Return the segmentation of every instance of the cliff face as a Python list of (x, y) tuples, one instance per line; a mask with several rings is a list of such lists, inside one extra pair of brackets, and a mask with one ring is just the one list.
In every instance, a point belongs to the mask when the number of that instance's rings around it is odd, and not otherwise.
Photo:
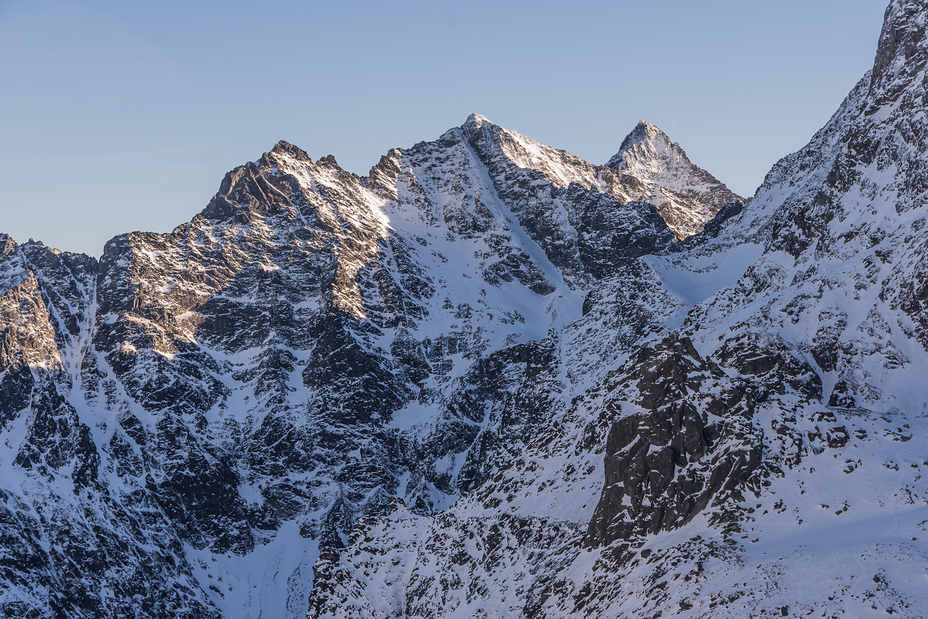
[(316, 160), (287, 142), (229, 173), (204, 211), (169, 234), (131, 233), (109, 241), (100, 260), (0, 237), (0, 608), (15, 616), (279, 617), (514, 616), (518, 617), (864, 615), (874, 609), (917, 618), (926, 601), (917, 566), (925, 564), (927, 412), (922, 368), (928, 365), (924, 72), (926, 11), (916, 3), (896, 0), (889, 7), (874, 67), (807, 147), (777, 163), (747, 207), (651, 124), (640, 123), (607, 166), (596, 166), (473, 115), (434, 141), (392, 150), (363, 178), (343, 171), (331, 156)]

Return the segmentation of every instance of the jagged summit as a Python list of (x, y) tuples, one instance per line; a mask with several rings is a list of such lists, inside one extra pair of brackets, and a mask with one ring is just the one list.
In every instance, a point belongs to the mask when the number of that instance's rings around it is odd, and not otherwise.
[(643, 119), (628, 135), (623, 141), (619, 150), (606, 165), (645, 182), (654, 182), (664, 187), (678, 191), (692, 189), (703, 192), (708, 186), (721, 184), (718, 180), (691, 163), (685, 152), (679, 144), (672, 141), (661, 129)]
[(472, 112), (467, 118), (464, 125), (469, 125), (480, 126), (484, 123), (495, 124), (482, 114), (476, 112)]
[(741, 215), (719, 216), (692, 242), (675, 244), (658, 207), (680, 237), (725, 187), (690, 162), (682, 148), (651, 123), (639, 122), (610, 166), (597, 166), (474, 115), (434, 140), (388, 151), (364, 178), (342, 170), (330, 155), (314, 161), (287, 141), (229, 173), (205, 211), (167, 234), (129, 233), (112, 239), (100, 260), (0, 237), (0, 614), (30, 617), (151, 617), (155, 619), (329, 619), (492, 616), (543, 619), (597, 617), (897, 616), (922, 619), (928, 603), (923, 566), (928, 564), (928, 404), (928, 163), (921, 59), (926, 8), (894, 0), (874, 67), (806, 148), (781, 160)]
[[(701, 231), (704, 225), (725, 204), (740, 199), (712, 176), (690, 163), (684, 151), (657, 127), (643, 120), (624, 141), (622, 148), (607, 167), (594, 165), (564, 150), (552, 147), (494, 123), (485, 116), (476, 112), (470, 114), (462, 125), (445, 132), (439, 141), (448, 147), (463, 140), (493, 177), (503, 174), (508, 178), (521, 178), (529, 187), (540, 173), (545, 181), (560, 192), (575, 184), (588, 191), (604, 195), (623, 204), (642, 202), (652, 204), (677, 240)], [(224, 195), (243, 176), (250, 177), (259, 172), (257, 167), (274, 168), (283, 173), (306, 164), (329, 168), (336, 176), (344, 173), (330, 154), (313, 163), (305, 151), (282, 140), (256, 162), (241, 166), (228, 174), (219, 192)], [(391, 149), (361, 182), (390, 200), (398, 197), (391, 188), (398, 175), (403, 176), (401, 161), (410, 149)], [(531, 217), (551, 218), (549, 222), (526, 223), (537, 233), (548, 234), (554, 231), (556, 238), (550, 242), (566, 247), (575, 244), (576, 234), (565, 230), (556, 213), (534, 213)], [(214, 205), (203, 214), (213, 217), (217, 211)], [(225, 216), (230, 212), (227, 207), (219, 210)]]
[(678, 240), (701, 232), (706, 223), (727, 203), (743, 200), (712, 175), (691, 163), (683, 149), (653, 124), (643, 121), (626, 137), (619, 152), (604, 166), (595, 166), (565, 151), (540, 143), (514, 131), (499, 126), (480, 114), (474, 113), (468, 117), (461, 129), (481, 157), (494, 157), (496, 152), (522, 169), (540, 171), (551, 184), (566, 188), (573, 183), (605, 193), (623, 202), (646, 202), (654, 206)]
[(781, 159), (770, 171), (732, 234), (746, 238), (759, 233), (768, 245), (796, 256), (814, 249), (817, 261), (828, 244), (821, 239), (843, 225), (848, 238), (884, 239), (896, 233), (906, 240), (908, 223), (899, 215), (920, 208), (928, 191), (928, 162), (926, 158), (928, 126), (924, 113), (928, 90), (924, 77), (928, 56), (928, 10), (924, 3), (895, 0), (887, 7), (872, 70), (865, 74), (825, 126), (802, 149)]
[(274, 154), (282, 155), (292, 157), (298, 160), (308, 162), (312, 161), (308, 154), (303, 150), (296, 146), (284, 140), (280, 140), (275, 145), (270, 152)]
[(927, 19), (923, 2), (910, 0), (893, 0), (887, 8), (875, 58), (870, 92), (871, 96), (881, 93), (888, 97), (911, 82), (914, 76), (923, 70), (928, 59), (928, 31), (926, 25)]
[[(928, 484), (925, 479), (928, 400), (920, 374), (928, 362), (928, 175), (924, 28), (928, 15), (926, 3), (892, 0), (873, 71), (862, 80), (827, 125), (802, 150), (779, 161), (744, 212), (727, 223), (718, 238), (692, 250), (642, 259), (690, 309), (659, 344), (643, 343), (602, 386), (573, 401), (575, 408), (556, 421), (557, 429), (512, 453), (506, 469), (438, 517), (424, 519), (400, 510), (358, 527), (353, 545), (344, 554), (320, 559), (310, 617), (470, 616), (593, 617), (897, 616), (924, 619), (926, 589), (910, 575), (927, 562)], [(658, 128), (643, 122), (632, 132), (614, 164), (622, 174), (663, 191), (674, 170), (689, 178), (695, 168)], [(602, 493), (592, 516), (576, 471), (585, 467), (579, 439), (609, 417), (603, 458)], [(574, 543), (573, 522), (588, 521), (586, 544)], [(563, 503), (577, 506), (578, 516), (563, 515)], [(571, 490), (566, 501), (556, 494), (559, 483)]]
[(659, 149), (672, 149), (677, 155), (681, 155), (687, 165), (692, 165), (681, 147), (670, 139), (660, 128), (646, 120), (642, 119), (630, 133), (625, 137), (618, 151), (605, 165), (617, 169), (621, 169), (625, 163), (625, 154), (630, 150), (634, 151), (636, 146), (643, 144), (644, 148), (653, 152)]
[(678, 237), (683, 238), (701, 231), (705, 225), (727, 203), (744, 200), (729, 190), (724, 184), (709, 173), (691, 162), (682, 147), (667, 136), (661, 129), (642, 119), (623, 141), (619, 150), (605, 165), (620, 172), (627, 184), (636, 188), (635, 198), (652, 203)]

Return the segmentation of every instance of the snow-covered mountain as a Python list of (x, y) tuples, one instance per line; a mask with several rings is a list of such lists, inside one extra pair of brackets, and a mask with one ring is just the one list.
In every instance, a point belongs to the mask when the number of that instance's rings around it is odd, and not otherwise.
[[(928, 512), (926, 393), (921, 377), (928, 366), (928, 343), (924, 336), (926, 219), (924, 80), (928, 10), (920, 3), (896, 0), (889, 5), (874, 67), (806, 148), (778, 162), (747, 208), (695, 238), (670, 251), (638, 258), (638, 265), (656, 278), (648, 283), (672, 298), (658, 328), (609, 359), (622, 364), (547, 410), (550, 421), (495, 476), (438, 516), (415, 515), (399, 504), (389, 516), (362, 520), (347, 550), (320, 558), (310, 617), (453, 617), (486, 616), (575, 617), (925, 616)], [(592, 312), (564, 331), (583, 330)]]
[(924, 83), (928, 10), (914, 2), (892, 0), (874, 66), (809, 146), (777, 163), (747, 207), (651, 124), (639, 123), (607, 166), (596, 166), (473, 115), (434, 141), (388, 152), (365, 178), (343, 171), (331, 156), (316, 160), (286, 142), (228, 174), (206, 209), (168, 234), (131, 233), (109, 241), (100, 260), (0, 237), (0, 606), (8, 617), (714, 617), (922, 615), (927, 606), (928, 392), (920, 379), (928, 360)]
[[(7, 578), (2, 604), (13, 612), (69, 615), (304, 616), (318, 548), (342, 546), (357, 517), (385, 512), (396, 496), (420, 514), (442, 510), (499, 468), (507, 439), (520, 440), (545, 420), (532, 411), (516, 424), (496, 417), (511, 413), (507, 394), (519, 392), (520, 373), (510, 366), (564, 356), (545, 341), (549, 333), (561, 333), (583, 315), (586, 293), (602, 281), (641, 280), (627, 270), (634, 259), (670, 246), (674, 237), (651, 204), (622, 202), (615, 173), (501, 128), (476, 115), (437, 140), (387, 154), (365, 179), (341, 170), (331, 156), (313, 162), (304, 151), (282, 141), (259, 160), (231, 171), (204, 211), (169, 234), (132, 233), (111, 240), (100, 261), (2, 237), (2, 452)], [(571, 331), (568, 341), (591, 341), (603, 355), (627, 346), (660, 320), (648, 293), (626, 294), (622, 317), (589, 309), (609, 334)], [(577, 374), (603, 372), (593, 359), (575, 359), (570, 366)], [(544, 389), (523, 397), (547, 399)]]

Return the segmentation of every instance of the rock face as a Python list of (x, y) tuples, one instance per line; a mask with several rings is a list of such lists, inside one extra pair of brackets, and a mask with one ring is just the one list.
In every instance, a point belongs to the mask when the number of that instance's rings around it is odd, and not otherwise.
[(864, 616), (872, 611), (922, 617), (928, 512), (926, 391), (921, 378), (928, 361), (924, 114), (925, 8), (898, 0), (889, 7), (874, 67), (806, 148), (778, 162), (747, 206), (649, 124), (638, 125), (608, 166), (596, 166), (473, 115), (434, 141), (389, 151), (365, 178), (343, 171), (331, 156), (316, 160), (287, 142), (228, 174), (205, 210), (169, 234), (131, 233), (109, 241), (100, 260), (0, 238), (0, 606), (8, 617), (625, 617)]
[[(761, 462), (763, 451), (762, 434), (755, 431), (751, 423), (756, 407), (751, 390), (744, 384), (734, 383), (716, 364), (702, 360), (689, 338), (666, 339), (655, 347), (642, 348), (619, 372), (626, 380), (636, 380), (633, 391), (621, 394), (628, 400), (636, 402), (643, 412), (623, 417), (612, 423), (606, 439), (604, 490), (590, 523), (586, 542), (592, 546), (608, 545), (619, 540), (631, 546), (643, 543), (647, 536), (682, 526), (712, 502), (721, 503), (733, 493), (749, 487), (756, 490), (758, 482), (752, 477)], [(617, 394), (611, 392), (607, 401), (611, 403)]]

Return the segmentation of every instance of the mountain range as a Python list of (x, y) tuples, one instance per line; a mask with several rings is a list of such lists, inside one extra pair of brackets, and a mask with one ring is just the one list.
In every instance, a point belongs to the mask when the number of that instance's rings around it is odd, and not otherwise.
[(925, 616), (928, 602), (928, 388), (928, 118), (925, 114), (928, 8), (912, 0), (891, 0), (873, 66), (807, 146), (777, 162), (753, 197), (746, 201), (688, 159), (683, 149), (653, 124), (639, 122), (606, 165), (595, 165), (473, 115), (435, 140), (390, 151), (362, 178), (286, 142), (227, 174), (207, 208), (167, 234), (133, 232), (110, 240), (99, 259), (0, 236), (0, 609), (9, 617), (347, 618)]

